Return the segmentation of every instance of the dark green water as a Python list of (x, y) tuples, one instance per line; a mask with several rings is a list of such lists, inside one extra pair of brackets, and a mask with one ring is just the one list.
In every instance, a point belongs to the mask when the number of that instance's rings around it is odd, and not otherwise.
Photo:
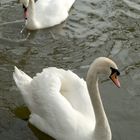
[(26, 39), (25, 39), (29, 31), (25, 30), (22, 35), (20, 32), (24, 24), (23, 17), (22, 6), (15, 0), (0, 0), (0, 140), (50, 140), (52, 139), (29, 124), (27, 120), (29, 113), (19, 92), (16, 87), (12, 77), (13, 68), (14, 64), (27, 73), (32, 76), (41, 71), (43, 67), (54, 66), (72, 70), (81, 77), (85, 77), (90, 64), (97, 56), (106, 56), (112, 58), (118, 65), (121, 71), (120, 81), (121, 79), (121, 88), (117, 89), (110, 81), (101, 79), (100, 90), (103, 102), (110, 124), (113, 136), (113, 140), (140, 140), (140, 63), (140, 0), (77, 0), (71, 10), (69, 18), (62, 24), (53, 28), (35, 31), (30, 32), (30, 36)]

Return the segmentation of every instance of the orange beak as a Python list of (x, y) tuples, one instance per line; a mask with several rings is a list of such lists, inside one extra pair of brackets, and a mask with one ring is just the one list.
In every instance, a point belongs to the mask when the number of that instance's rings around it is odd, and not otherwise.
[(111, 75), (110, 78), (119, 89), (120, 87), (120, 83), (118, 78), (117, 73), (115, 73)]

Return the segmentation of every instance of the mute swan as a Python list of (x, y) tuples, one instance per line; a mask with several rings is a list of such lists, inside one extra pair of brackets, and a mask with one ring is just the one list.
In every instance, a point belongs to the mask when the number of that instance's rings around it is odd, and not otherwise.
[(68, 16), (68, 12), (73, 4), (75, 0), (37, 0), (35, 3), (34, 0), (19, 0), (19, 2), (23, 4), (24, 12), (24, 18), (25, 18), (27, 22), (26, 23), (26, 27), (31, 30), (40, 29), (53, 26), (62, 23)]
[(116, 65), (113, 61), (105, 57), (99, 57), (92, 63), (87, 74), (86, 82), (75, 74), (69, 70), (67, 71), (62, 69), (58, 69), (54, 67), (46, 68), (42, 72), (37, 74), (33, 79), (27, 75), (22, 71), (15, 67), (15, 70), (13, 74), (13, 77), (17, 86), (20, 90), (26, 104), (31, 112), (29, 122), (35, 126), (42, 131), (48, 134), (57, 140), (111, 140), (111, 133), (109, 125), (102, 103), (99, 92), (98, 85), (98, 75), (103, 73), (109, 76), (111, 80), (115, 83), (117, 87), (121, 87), (118, 79), (118, 75), (120, 74)]

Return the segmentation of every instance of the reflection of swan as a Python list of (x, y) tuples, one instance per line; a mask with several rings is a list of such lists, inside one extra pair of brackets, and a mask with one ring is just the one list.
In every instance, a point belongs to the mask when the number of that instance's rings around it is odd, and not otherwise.
[(26, 23), (27, 28), (32, 30), (44, 28), (53, 26), (59, 24), (65, 20), (68, 16), (68, 12), (75, 0), (37, 0), (35, 3), (34, 0), (18, 0), (23, 4), (25, 19), (27, 19), (27, 25)]
[(111, 140), (111, 133), (107, 118), (103, 107), (98, 88), (98, 75), (103, 73), (108, 75), (113, 82), (120, 88), (120, 84), (118, 80), (119, 71), (115, 63), (111, 60), (107, 58), (103, 57), (99, 57), (92, 63), (89, 69), (87, 76), (87, 86), (85, 81), (77, 76), (77, 75), (70, 71), (66, 71), (62, 69), (59, 69), (52, 67), (44, 69), (42, 73), (37, 74), (33, 79), (15, 67), (15, 71), (13, 74), (14, 79), (23, 96), (25, 102), (30, 109), (31, 113), (29, 121), (38, 128), (42, 131), (48, 134), (54, 138), (58, 140)]

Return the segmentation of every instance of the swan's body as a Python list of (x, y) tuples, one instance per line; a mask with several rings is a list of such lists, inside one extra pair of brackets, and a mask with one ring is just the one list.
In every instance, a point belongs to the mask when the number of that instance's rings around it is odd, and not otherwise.
[(68, 17), (68, 13), (75, 0), (37, 0), (35, 3), (34, 0), (20, 0), (20, 1), (23, 5), (26, 10), (25, 11), (25, 18), (27, 19), (26, 26), (28, 29), (32, 30), (45, 28), (53, 26), (61, 23)]
[[(111, 133), (107, 118), (106, 117), (100, 97), (98, 86), (98, 82), (97, 73), (104, 72), (112, 76), (113, 75), (117, 76), (118, 75), (117, 71), (117, 67), (114, 62), (106, 58), (102, 57), (95, 60), (92, 64), (88, 72), (87, 79), (87, 85), (84, 80), (79, 78), (77, 75), (70, 71), (66, 71), (62, 69), (52, 68), (52, 67), (44, 69), (41, 73), (37, 74), (33, 79), (31, 78), (23, 72), (19, 70), (15, 67), (15, 71), (13, 75), (15, 81), (23, 96), (24, 100), (31, 112), (29, 121), (38, 128), (42, 131), (48, 134), (57, 140), (111, 140)], [(114, 81), (117, 86), (119, 86), (118, 80)]]

